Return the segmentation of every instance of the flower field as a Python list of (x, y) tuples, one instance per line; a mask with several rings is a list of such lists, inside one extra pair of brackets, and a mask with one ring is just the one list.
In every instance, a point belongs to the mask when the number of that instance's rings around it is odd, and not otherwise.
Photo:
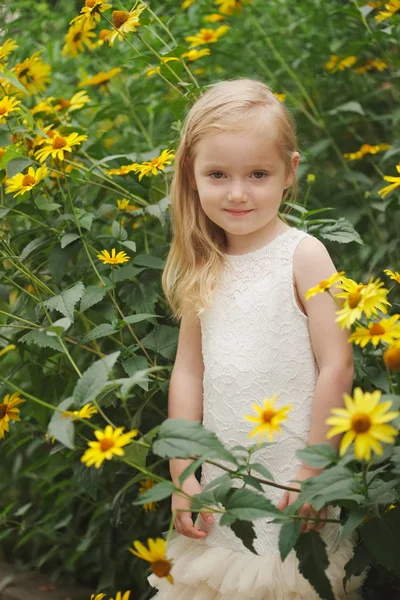
[[(328, 501), (342, 508), (343, 539), (357, 531), (360, 539), (347, 569), (347, 578), (369, 568), (363, 591), (367, 600), (400, 596), (400, 560), (397, 548), (400, 531), (400, 295), (399, 250), (400, 198), (400, 2), (262, 0), (107, 1), (5, 0), (0, 7), (0, 554), (7, 561), (93, 588), (92, 600), (144, 600), (152, 595), (146, 578), (151, 571), (174, 586), (165, 531), (172, 532), (171, 495), (177, 491), (169, 476), (168, 461), (172, 458), (197, 458), (181, 481), (208, 460), (230, 460), (231, 468), (213, 494), (223, 506), (225, 522), (252, 548), (254, 510), (281, 523), (281, 557), (295, 550), (304, 575), (325, 600), (334, 600), (326, 573), (326, 549), (317, 531), (301, 533), (297, 511), (308, 501), (319, 511)], [(326, 245), (339, 272), (309, 290), (307, 299), (325, 292), (342, 300), (336, 314), (339, 327), (351, 331), (355, 362), (354, 392), (329, 416), (327, 440), (339, 433), (344, 434), (337, 454), (328, 442), (303, 449), (302, 458), (323, 472), (305, 482), (293, 510), (280, 513), (258, 490), (270, 477), (251, 467), (250, 459), (265, 441), (273, 443), (290, 417), (290, 406), (274, 405), (280, 392), (249, 407), (248, 420), (250, 449), (248, 456), (229, 450), (203, 425), (166, 418), (168, 387), (180, 330), (162, 291), (161, 276), (171, 240), (170, 193), (175, 153), (185, 114), (199, 94), (218, 80), (250, 77), (265, 82), (296, 117), (299, 145), (298, 192), (288, 196), (281, 213), (286, 222), (317, 237)], [(192, 510), (211, 510), (210, 492), (197, 495)], [(231, 483), (250, 475), (240, 491)], [(233, 511), (234, 498), (242, 507)]]

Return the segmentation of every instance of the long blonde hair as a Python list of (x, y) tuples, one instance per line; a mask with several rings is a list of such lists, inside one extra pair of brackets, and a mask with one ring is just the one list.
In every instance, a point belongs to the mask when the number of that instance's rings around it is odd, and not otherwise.
[[(278, 132), (278, 147), (285, 164), (287, 175), (293, 170), (291, 161), (292, 153), (297, 150), (296, 126), (292, 115), (283, 103), (279, 101), (268, 86), (257, 80), (241, 78), (216, 83), (200, 96), (189, 110), (183, 125), (180, 142), (176, 152), (174, 173), (171, 185), (171, 217), (173, 237), (162, 277), (162, 287), (176, 320), (180, 320), (184, 314), (200, 316), (211, 300), (213, 290), (218, 282), (225, 259), (226, 239), (225, 232), (205, 215), (200, 203), (197, 190), (192, 187), (194, 151), (195, 144), (207, 135), (225, 131), (237, 131), (257, 127), (258, 133), (264, 131), (268, 134), (272, 118)], [(295, 175), (291, 186), (285, 190), (282, 199), (283, 203), (290, 190), (292, 202), (296, 200), (298, 189)], [(253, 122), (250, 118), (250, 113), (256, 117)]]

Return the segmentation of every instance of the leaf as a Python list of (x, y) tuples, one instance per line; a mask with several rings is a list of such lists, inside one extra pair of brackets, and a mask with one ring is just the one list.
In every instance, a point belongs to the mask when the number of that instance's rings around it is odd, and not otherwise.
[(159, 482), (151, 488), (144, 493), (140, 494), (139, 498), (132, 502), (133, 505), (141, 505), (146, 503), (153, 502), (164, 499), (171, 496), (175, 492), (175, 487), (173, 483), (169, 482)]
[(45, 331), (41, 330), (36, 330), (32, 331), (19, 338), (19, 342), (23, 342), (29, 344), (27, 345), (35, 344), (40, 347), (44, 348), (45, 347), (51, 348), (59, 352), (65, 352), (58, 340), (48, 336)]
[(80, 238), (80, 235), (76, 233), (67, 233), (63, 235), (61, 239), (61, 248), (64, 248), (71, 243)]
[(35, 198), (33, 200), (35, 204), (39, 210), (50, 211), (56, 210), (58, 208), (62, 206), (61, 204), (53, 202), (51, 202), (45, 198), (44, 198), (40, 196)]
[(386, 511), (380, 518), (376, 517), (369, 520), (364, 524), (360, 531), (363, 542), (373, 557), (387, 569), (398, 576), (400, 575), (400, 554), (398, 550), (398, 545), (400, 526), (400, 507)]
[(2, 67), (0, 74), (0, 80), (3, 79), (15, 86), (25, 94), (29, 96), (29, 93), (25, 87), (14, 75), (11, 71)]
[(73, 392), (73, 397), (77, 403), (78, 407), (80, 407), (95, 399), (97, 396), (109, 382), (109, 373), (112, 369), (121, 352), (117, 351), (95, 362), (86, 370), (78, 381)]
[(349, 499), (361, 502), (365, 497), (359, 493), (359, 484), (358, 480), (348, 468), (341, 464), (325, 470), (319, 474), (307, 480), (303, 481), (300, 494), (298, 500), (302, 503), (309, 502), (313, 505), (315, 509), (319, 510), (328, 502), (333, 502), (339, 500)]
[(86, 311), (89, 308), (93, 306), (99, 302), (103, 299), (107, 292), (113, 286), (105, 286), (101, 287), (92, 285), (86, 287), (83, 296), (81, 300), (79, 311), (82, 312)]
[(363, 109), (360, 103), (355, 101), (350, 101), (348, 102), (343, 104), (329, 111), (328, 110), (328, 114), (332, 114), (333, 115), (338, 113), (339, 112), (355, 112), (359, 114), (364, 116), (365, 114)]
[(127, 463), (133, 463), (141, 467), (146, 468), (146, 459), (149, 451), (146, 447), (131, 443), (124, 448), (124, 454), (121, 458), (121, 460)]
[(139, 255), (135, 257), (134, 262), (135, 265), (144, 266), (149, 268), (162, 270), (164, 268), (165, 262), (164, 260), (158, 257), (144, 254), (146, 255)]
[(74, 322), (74, 305), (82, 298), (84, 291), (84, 285), (82, 282), (78, 282), (72, 287), (61, 292), (62, 293), (44, 301), (45, 306), (51, 310), (56, 310)]
[(126, 264), (122, 266), (119, 269), (114, 272), (114, 282), (118, 282), (135, 277), (141, 270), (141, 269), (136, 268), (132, 265), (130, 264)]
[[(61, 412), (55, 410), (54, 412), (48, 426), (47, 432), (49, 436), (54, 437), (65, 446), (71, 449), (75, 449), (74, 438), (74, 425), (72, 419), (67, 417), (63, 417)], [(58, 408), (66, 410), (74, 403), (74, 398), (70, 397), (61, 402), (58, 406)]]
[(350, 511), (349, 515), (342, 529), (340, 539), (342, 540), (349, 535), (361, 524), (364, 519), (368, 514), (368, 512), (365, 508), (357, 507)]
[(319, 595), (322, 600), (335, 600), (330, 582), (325, 572), (329, 564), (325, 543), (316, 531), (312, 531), (301, 534), (295, 545), (296, 554), (299, 561), (299, 569), (301, 573), (311, 584)]
[(148, 313), (143, 313), (141, 314), (131, 315), (124, 317), (123, 321), (128, 324), (136, 323), (145, 320), (149, 319), (153, 317), (160, 317), (161, 319), (161, 315), (152, 314)]
[(31, 159), (23, 158), (15, 158), (8, 161), (7, 166), (7, 174), (8, 178), (10, 178), (17, 174), (22, 172), (25, 168), (32, 165), (33, 163)]
[(262, 475), (262, 476), (271, 481), (274, 481), (274, 478), (272, 474), (263, 464), (257, 463), (252, 463), (248, 466), (250, 466), (252, 470), (254, 470)]
[(203, 426), (200, 422), (183, 419), (167, 419), (161, 424), (157, 439), (153, 445), (153, 452), (159, 456), (171, 458), (188, 458), (192, 456), (203, 456), (207, 458), (218, 458), (232, 463), (237, 464), (236, 458), (228, 452), (214, 433)]
[(348, 580), (353, 576), (359, 576), (371, 563), (371, 556), (367, 548), (361, 543), (360, 543), (353, 547), (353, 555), (351, 559), (346, 563), (345, 568), (345, 576), (343, 579), (343, 583), (345, 586)]
[(37, 250), (42, 247), (47, 246), (49, 242), (47, 238), (41, 237), (33, 239), (31, 242), (29, 242), (22, 251), (19, 257), (19, 260), (22, 261), (26, 259), (29, 255), (29, 254), (35, 250)]
[(222, 515), (220, 525), (229, 525), (237, 519), (246, 520), (251, 520), (280, 514), (280, 512), (272, 502), (262, 495), (254, 491), (245, 488), (232, 490), (232, 494), (228, 498), (225, 504), (225, 513)]
[(88, 468), (86, 465), (81, 462), (72, 464), (73, 473), (74, 477), (74, 481), (77, 481), (95, 502), (97, 499), (97, 495), (100, 479), (101, 470), (93, 466)]
[(255, 531), (252, 522), (241, 520), (237, 520), (232, 523), (230, 527), (237, 537), (241, 540), (245, 547), (255, 554), (257, 554), (253, 544), (256, 537)]
[(353, 241), (362, 245), (365, 244), (360, 236), (356, 231), (351, 223), (345, 218), (341, 217), (335, 223), (322, 226), (318, 231), (318, 234), (322, 237), (331, 241), (342, 243), (348, 243)]
[(89, 332), (80, 340), (80, 345), (85, 344), (90, 341), (111, 335), (112, 335), (118, 332), (118, 329), (116, 329), (111, 325), (107, 323), (103, 323), (95, 327)]
[(70, 327), (72, 323), (71, 322), (67, 317), (62, 317), (64, 318), (59, 319), (56, 321), (50, 326), (46, 327), (45, 331), (48, 336), (53, 337), (59, 336), (66, 331)]
[(170, 360), (174, 359), (176, 352), (179, 332), (177, 328), (164, 325), (157, 325), (151, 332), (141, 339), (142, 344), (147, 348), (149, 348), (160, 354), (165, 358)]
[(182, 486), (182, 484), (185, 480), (185, 479), (195, 472), (203, 463), (205, 459), (204, 457), (201, 457), (191, 463), (179, 476), (179, 482)]
[(324, 468), (329, 465), (337, 459), (337, 452), (331, 444), (325, 443), (311, 445), (305, 448), (297, 451), (297, 456), (310, 466), (314, 468)]
[(301, 524), (299, 519), (290, 519), (284, 523), (281, 527), (279, 537), (279, 549), (282, 562), (294, 547), (297, 542), (300, 535), (301, 528)]
[(131, 251), (136, 252), (136, 244), (135, 242), (130, 240), (125, 240), (127, 241), (122, 241), (121, 244), (122, 245), (126, 247), (131, 250)]
[[(116, 379), (115, 383), (121, 384), (121, 395), (127, 396), (133, 386), (137, 385), (141, 385), (142, 388), (148, 391), (148, 383), (149, 379), (148, 368), (138, 371), (131, 377), (125, 378)], [(161, 366), (160, 369), (164, 369)], [(142, 386), (141, 384), (146, 384)]]
[(124, 241), (127, 239), (128, 235), (126, 231), (122, 225), (118, 222), (117, 221), (113, 221), (112, 226), (112, 235), (116, 240), (120, 241)]

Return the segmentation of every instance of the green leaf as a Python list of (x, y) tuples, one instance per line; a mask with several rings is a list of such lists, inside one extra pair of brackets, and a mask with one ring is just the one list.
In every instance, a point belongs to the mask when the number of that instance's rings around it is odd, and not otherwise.
[(59, 319), (45, 329), (47, 335), (53, 337), (59, 336), (63, 333), (68, 330), (72, 323), (71, 322), (67, 317), (62, 317), (64, 318)]
[(89, 308), (93, 306), (99, 302), (103, 299), (107, 292), (113, 286), (107, 286), (101, 287), (92, 285), (86, 287), (82, 299), (81, 299), (79, 311), (82, 312), (86, 311)]
[(60, 243), (61, 243), (61, 248), (64, 248), (76, 240), (80, 238), (80, 235), (76, 233), (67, 233), (62, 236)]
[(322, 600), (335, 600), (330, 582), (325, 572), (329, 564), (325, 543), (316, 531), (312, 531), (301, 534), (295, 545), (295, 549), (299, 562), (299, 569), (301, 573), (311, 584), (319, 595)]
[(45, 246), (48, 246), (49, 241), (48, 239), (43, 237), (33, 239), (31, 242), (29, 242), (22, 251), (19, 257), (19, 260), (22, 261), (24, 260), (34, 251)]
[(356, 101), (350, 101), (348, 102), (343, 104), (329, 111), (328, 110), (328, 114), (332, 114), (333, 115), (338, 113), (339, 112), (355, 112), (359, 114), (364, 116), (365, 114), (363, 109), (360, 103)]
[(93, 466), (88, 468), (86, 465), (81, 462), (73, 463), (72, 466), (74, 476), (74, 480), (78, 482), (94, 501), (98, 500), (97, 499), (97, 495), (100, 479), (101, 470)]
[[(63, 417), (61, 412), (55, 410), (49, 423), (47, 432), (49, 436), (54, 437), (65, 446), (71, 449), (75, 449), (74, 438), (74, 425), (72, 419), (67, 417)], [(74, 403), (74, 398), (70, 397), (61, 402), (58, 406), (58, 408), (66, 410)]]
[(170, 360), (174, 359), (176, 352), (179, 332), (177, 328), (164, 325), (156, 325), (151, 332), (141, 339), (141, 343), (147, 348), (149, 348), (160, 354), (165, 358)]
[(302, 503), (309, 502), (313, 505), (315, 509), (319, 510), (328, 502), (347, 499), (362, 502), (365, 497), (359, 493), (359, 481), (350, 470), (341, 464), (334, 467), (325, 470), (321, 473), (309, 479), (302, 482), (301, 492), (298, 499)]
[(354, 576), (358, 576), (368, 567), (369, 567), (372, 561), (371, 556), (367, 548), (361, 543), (354, 546), (352, 558), (346, 563), (345, 568), (345, 576), (343, 579), (344, 586), (350, 578)]
[(132, 265), (130, 264), (126, 264), (122, 266), (119, 269), (114, 272), (114, 282), (118, 282), (135, 277), (141, 270), (141, 269), (136, 268)]
[(253, 544), (256, 537), (254, 527), (252, 522), (241, 520), (239, 519), (232, 523), (230, 527), (237, 537), (241, 540), (245, 547), (255, 554), (257, 554)]
[(54, 338), (48, 336), (45, 331), (41, 330), (33, 330), (19, 338), (19, 342), (27, 343), (29, 345), (34, 344), (40, 347), (44, 348), (46, 347), (51, 348), (59, 352), (64, 352), (64, 351), (58, 340)]
[(146, 491), (147, 492), (142, 493), (138, 499), (132, 502), (133, 505), (141, 505), (146, 503), (153, 502), (164, 499), (171, 496), (175, 492), (175, 487), (173, 483), (169, 482), (159, 482), (151, 488)]
[(146, 255), (139, 255), (135, 257), (134, 262), (135, 265), (147, 267), (149, 268), (163, 270), (165, 265), (165, 261), (158, 257), (144, 254)]
[(19, 153), (19, 151), (18, 147), (13, 145), (8, 147), (5, 152), (0, 158), (0, 170), (2, 170), (6, 168), (9, 161), (13, 160)]
[(11, 71), (2, 67), (2, 69), (0, 73), (0, 80), (4, 79), (6, 81), (10, 83), (14, 86), (18, 88), (20, 90), (25, 94), (29, 96), (30, 95), (26, 88), (25, 87), (15, 76)]
[[(137, 371), (132, 377), (116, 379), (115, 383), (121, 384), (121, 395), (127, 396), (134, 385), (139, 385), (148, 392), (148, 387), (149, 377), (148, 373), (149, 369), (148, 368), (143, 370)], [(164, 369), (160, 366), (160, 370)]]
[(258, 463), (252, 463), (248, 466), (250, 466), (252, 470), (254, 470), (270, 481), (274, 481), (274, 478), (271, 472), (265, 466), (265, 465)]
[(279, 537), (279, 547), (281, 559), (283, 562), (292, 549), (293, 549), (299, 538), (301, 529), (301, 524), (299, 519), (290, 519), (284, 523), (281, 527)]
[(115, 221), (112, 224), (112, 235), (116, 240), (120, 241), (124, 241), (127, 239), (128, 235), (126, 231), (122, 225), (119, 222)]
[(77, 403), (78, 406), (80, 407), (95, 399), (97, 396), (109, 382), (109, 375), (121, 352), (117, 351), (95, 362), (86, 370), (78, 381), (73, 392), (73, 397)]
[(264, 496), (246, 488), (240, 489), (233, 489), (225, 504), (225, 513), (222, 515), (220, 525), (229, 525), (238, 519), (245, 520), (251, 520), (270, 516), (274, 516), (280, 513), (274, 504)]
[(337, 459), (337, 452), (331, 444), (325, 443), (311, 445), (305, 448), (297, 451), (297, 456), (302, 459), (305, 463), (314, 468), (324, 468), (329, 465)]
[(196, 471), (203, 463), (205, 459), (204, 457), (201, 457), (191, 463), (179, 476), (179, 481), (181, 485), (185, 480), (188, 477), (192, 474), (196, 472)]
[(398, 576), (400, 575), (400, 554), (398, 550), (398, 546), (400, 526), (400, 507), (386, 511), (380, 518), (376, 517), (369, 520), (364, 524), (360, 531), (364, 543), (373, 557), (387, 569)]
[(134, 463), (134, 464), (144, 468), (146, 467), (146, 460), (149, 451), (146, 447), (131, 443), (124, 447), (124, 454), (121, 458), (122, 461), (128, 463)]
[(342, 529), (340, 539), (342, 540), (349, 535), (361, 524), (364, 519), (368, 514), (368, 511), (365, 509), (360, 507), (356, 507), (349, 512), (349, 515)]
[(17, 174), (21, 173), (25, 168), (32, 165), (33, 163), (31, 159), (23, 158), (13, 158), (7, 162), (7, 174), (8, 178), (10, 178)]
[(356, 231), (351, 223), (345, 218), (341, 217), (335, 223), (322, 226), (318, 231), (318, 233), (321, 237), (329, 240), (341, 243), (355, 242), (363, 245), (364, 243), (360, 236)]
[(125, 240), (127, 241), (122, 241), (121, 244), (122, 245), (126, 247), (131, 250), (131, 251), (136, 252), (136, 244), (135, 242), (130, 240)]
[(125, 317), (124, 317), (123, 321), (128, 324), (136, 323), (155, 317), (160, 317), (161, 319), (161, 315), (152, 314), (148, 313), (143, 313), (141, 314), (130, 315)]
[(167, 419), (161, 424), (157, 439), (153, 445), (153, 452), (159, 456), (171, 458), (188, 458), (192, 456), (203, 456), (207, 458), (218, 458), (222, 460), (226, 460), (236, 465), (238, 461), (224, 447), (215, 434), (204, 427), (200, 422), (183, 419)]
[(61, 292), (62, 293), (44, 301), (45, 306), (51, 310), (56, 310), (74, 322), (74, 305), (82, 298), (84, 291), (84, 285), (82, 282), (78, 282), (72, 287)]
[(80, 345), (85, 344), (89, 341), (112, 335), (118, 332), (113, 326), (107, 323), (103, 323), (95, 327), (89, 332), (80, 340)]
[(45, 198), (41, 197), (43, 196), (39, 196), (33, 199), (35, 204), (39, 210), (47, 211), (49, 212), (61, 207), (63, 205), (53, 202), (51, 202)]

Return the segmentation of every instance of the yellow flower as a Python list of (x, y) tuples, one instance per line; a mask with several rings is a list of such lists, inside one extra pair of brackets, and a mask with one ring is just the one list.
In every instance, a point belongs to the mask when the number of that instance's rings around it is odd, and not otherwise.
[(46, 146), (35, 153), (35, 156), (41, 163), (51, 155), (53, 158), (57, 158), (60, 160), (64, 160), (64, 152), (71, 152), (73, 146), (81, 145), (81, 142), (87, 139), (88, 135), (79, 135), (78, 133), (74, 132), (65, 137), (58, 135), (45, 141)]
[(383, 449), (380, 442), (393, 443), (398, 432), (396, 428), (386, 424), (400, 415), (398, 411), (387, 412), (392, 405), (391, 401), (379, 403), (381, 396), (381, 391), (377, 390), (371, 393), (365, 393), (357, 387), (354, 391), (354, 399), (347, 394), (342, 394), (347, 408), (335, 408), (330, 411), (335, 415), (326, 419), (326, 424), (335, 426), (327, 433), (327, 439), (339, 434), (346, 432), (340, 443), (340, 456), (343, 456), (353, 441), (356, 458), (360, 460), (370, 460), (371, 450), (378, 455), (383, 455)]
[(49, 172), (46, 166), (38, 167), (36, 173), (33, 167), (29, 167), (28, 173), (24, 175), (21, 172), (12, 177), (7, 180), (7, 184), (6, 193), (18, 192), (14, 196), (15, 199), (18, 195), (22, 195), (31, 190), (43, 179), (48, 176)]
[(122, 210), (126, 210), (129, 205), (129, 200), (127, 199), (120, 199), (122, 200), (117, 200), (117, 204), (119, 209)]
[(381, 11), (376, 15), (374, 17), (377, 22), (381, 22), (391, 17), (397, 12), (400, 10), (400, 0), (390, 0), (388, 4), (385, 4), (386, 11)]
[(243, 417), (245, 420), (257, 423), (257, 426), (249, 433), (249, 437), (252, 437), (258, 433), (260, 434), (259, 439), (260, 443), (266, 434), (271, 443), (273, 440), (274, 433), (281, 433), (280, 424), (281, 422), (287, 419), (287, 413), (290, 409), (292, 405), (285, 406), (281, 408), (275, 408), (274, 404), (279, 394), (274, 394), (271, 399), (265, 397), (262, 408), (253, 402), (252, 407), (258, 414), (257, 416), (247, 415)]
[(235, 13), (240, 13), (242, 10), (244, 2), (252, 3), (252, 0), (215, 0), (214, 4), (215, 4), (220, 6), (219, 10), (221, 14), (229, 15), (233, 15)]
[(320, 281), (318, 285), (312, 288), (307, 291), (305, 296), (306, 300), (312, 297), (318, 293), (323, 293), (329, 290), (329, 288), (335, 284), (335, 283), (340, 282), (342, 275), (344, 275), (344, 271), (339, 271), (341, 272), (334, 273), (329, 279)]
[(315, 175), (310, 173), (307, 176), (307, 183), (314, 183), (316, 179)]
[(344, 157), (349, 160), (361, 159), (367, 154), (375, 154), (391, 147), (391, 144), (382, 143), (374, 146), (367, 144), (363, 144), (358, 151), (350, 153), (343, 154)]
[(5, 355), (7, 353), (17, 348), (16, 347), (14, 344), (10, 344), (0, 350), (0, 357)]
[(62, 51), (62, 56), (69, 56), (76, 58), (79, 52), (83, 52), (85, 48), (92, 49), (94, 46), (91, 40), (91, 38), (97, 37), (93, 31), (95, 25), (88, 19), (74, 23), (70, 26), (66, 35), (65, 36), (65, 44)]
[(386, 366), (390, 369), (394, 371), (400, 372), (400, 343), (396, 341), (396, 344), (387, 348), (383, 355), (383, 359)]
[(106, 174), (111, 175), (126, 175), (135, 170), (139, 164), (137, 163), (131, 163), (131, 164), (120, 166), (122, 167), (111, 169), (106, 171)]
[[(71, 411), (67, 411), (63, 413), (62, 412), (62, 417), (65, 418), (70, 417), (74, 417), (76, 416), (83, 419), (90, 419), (94, 414), (98, 413), (98, 411), (96, 407), (94, 407), (89, 401), (89, 403), (83, 406), (80, 410)], [(70, 420), (74, 421), (77, 419), (73, 418)]]
[(81, 22), (86, 20), (93, 21), (99, 21), (101, 17), (101, 13), (111, 8), (112, 4), (106, 4), (104, 0), (85, 0), (85, 6), (81, 10), (80, 14), (71, 20), (70, 23), (71, 24), (75, 22)]
[[(400, 186), (400, 177), (386, 176), (384, 176), (384, 180), (391, 182), (394, 182), (390, 185), (385, 187), (378, 191), (378, 194), (383, 198), (388, 194), (395, 189)], [(400, 175), (400, 163), (395, 167), (398, 172)]]
[(385, 269), (384, 272), (386, 274), (393, 280), (400, 284), (400, 273), (396, 271), (397, 272), (394, 272), (388, 269)]
[(55, 110), (66, 110), (70, 112), (81, 109), (83, 107), (87, 104), (91, 102), (90, 98), (84, 90), (83, 90), (74, 94), (70, 100), (60, 99), (55, 107)]
[(85, 79), (80, 82), (79, 87), (90, 85), (104, 85), (119, 73), (123, 70), (118, 67), (105, 72), (100, 72), (93, 76)]
[[(153, 480), (147, 478), (147, 479), (140, 481), (140, 484), (143, 486), (139, 488), (139, 493), (142, 494), (153, 487), (154, 487), (155, 483)], [(143, 506), (145, 511), (155, 512), (156, 508), (159, 504), (160, 503), (154, 502), (148, 502), (150, 503), (145, 503)]]
[(283, 93), (274, 93), (274, 95), (280, 102), (284, 102), (286, 98), (287, 94)]
[[(159, 73), (161, 68), (162, 67), (158, 66), (155, 68), (151, 68), (149, 69), (145, 72), (146, 76), (150, 76), (154, 74)], [(179, 61), (179, 59), (175, 57), (164, 57), (166, 58), (161, 58), (162, 65), (163, 64), (164, 64), (171, 61)]]
[(211, 52), (209, 48), (205, 48), (201, 50), (193, 49), (186, 52), (181, 55), (182, 58), (186, 58), (190, 62), (197, 60), (202, 57), (210, 55), (210, 51)]
[(192, 5), (196, 0), (184, 0), (182, 4), (181, 5), (181, 9), (184, 10)]
[[(129, 600), (131, 591), (127, 591), (123, 594), (121, 594), (123, 593), (118, 591), (115, 597), (115, 600), (125, 600)], [(110, 598), (110, 600), (114, 600), (113, 598)]]
[(112, 248), (111, 256), (107, 250), (103, 250), (96, 256), (105, 264), (111, 264), (111, 265), (124, 263), (129, 261), (129, 256), (123, 251), (121, 251), (116, 254), (115, 248)]
[(213, 43), (217, 42), (219, 38), (227, 33), (230, 28), (226, 25), (222, 25), (215, 30), (205, 28), (201, 28), (200, 31), (193, 36), (186, 36), (184, 40), (191, 42), (190, 47), (197, 46), (203, 44)]
[(95, 431), (95, 435), (98, 441), (92, 441), (88, 443), (89, 447), (85, 452), (81, 458), (81, 462), (85, 463), (89, 467), (94, 464), (95, 468), (99, 468), (106, 459), (111, 460), (114, 455), (121, 456), (125, 455), (122, 447), (131, 443), (131, 439), (137, 436), (139, 430), (135, 429), (123, 434), (124, 427), (113, 429), (113, 426), (107, 425), (104, 431), (98, 430)]
[(139, 173), (139, 180), (140, 182), (144, 175), (148, 176), (149, 174), (157, 175), (159, 171), (164, 171), (166, 165), (170, 164), (174, 157), (173, 151), (168, 149), (164, 149), (159, 157), (154, 158), (150, 161), (146, 161), (142, 163), (137, 165), (134, 169), (135, 173)]
[(5, 438), (5, 432), (9, 432), (9, 421), (11, 420), (20, 421), (19, 412), (20, 412), (18, 408), (15, 408), (17, 405), (27, 401), (19, 397), (19, 392), (16, 392), (11, 395), (7, 394), (3, 399), (3, 403), (0, 403), (0, 439)]
[(368, 71), (375, 68), (379, 71), (383, 71), (384, 69), (388, 68), (388, 63), (380, 59), (367, 59), (364, 65), (360, 66), (353, 71), (357, 74), (363, 74)]
[(12, 51), (18, 48), (18, 46), (15, 41), (11, 40), (13, 39), (7, 39), (4, 44), (0, 46), (0, 62), (1, 64), (4, 60), (4, 63), (8, 62), (5, 60)]
[(105, 599), (106, 594), (102, 593), (98, 594), (92, 594), (90, 600), (103, 600), (104, 597)]
[(217, 13), (213, 13), (203, 17), (203, 20), (209, 22), (213, 23), (217, 22), (222, 21), (224, 20), (224, 16), (221, 14)]
[(380, 341), (392, 344), (396, 339), (400, 338), (400, 323), (397, 323), (400, 315), (395, 314), (389, 318), (385, 318), (378, 321), (369, 323), (367, 328), (361, 327), (357, 327), (355, 332), (352, 333), (349, 338), (349, 342), (355, 341), (354, 342), (364, 348), (370, 340), (374, 346), (378, 345)]
[(153, 573), (159, 577), (166, 577), (169, 582), (173, 585), (173, 578), (170, 572), (172, 568), (172, 562), (166, 558), (166, 543), (165, 539), (159, 538), (154, 539), (150, 538), (148, 540), (148, 549), (140, 541), (134, 541), (133, 543), (135, 550), (129, 548), (129, 551), (134, 555), (150, 563), (150, 567)]
[(341, 59), (336, 55), (331, 55), (329, 61), (324, 65), (324, 69), (334, 71), (339, 70), (343, 70), (352, 66), (358, 59), (354, 56), (349, 56)]
[(360, 318), (363, 312), (369, 319), (372, 315), (377, 316), (378, 309), (385, 314), (387, 313), (387, 306), (391, 306), (387, 299), (389, 291), (380, 280), (379, 278), (373, 281), (371, 276), (369, 284), (358, 283), (343, 276), (341, 282), (337, 287), (342, 288), (345, 292), (336, 293), (334, 297), (344, 298), (345, 302), (340, 310), (336, 311), (337, 316), (336, 320), (341, 328), (350, 328), (355, 321)]
[(50, 81), (51, 65), (44, 63), (40, 55), (40, 51), (38, 51), (21, 63), (15, 65), (14, 70), (19, 81), (26, 88), (29, 93), (36, 93), (44, 90), (46, 86)]
[(20, 108), (16, 106), (21, 102), (19, 101), (14, 98), (8, 97), (6, 94), (0, 101), (0, 124), (7, 116), (8, 118), (9, 113), (20, 110)]
[(139, 18), (142, 12), (145, 10), (146, 6), (140, 2), (136, 2), (130, 12), (118, 10), (114, 10), (112, 14), (112, 21), (114, 28), (107, 38), (109, 45), (112, 46), (116, 38), (123, 42), (123, 34), (136, 31), (140, 24)]
[(31, 109), (30, 108), (30, 112), (34, 115), (38, 113), (44, 113), (48, 115), (53, 115), (55, 111), (53, 104), (53, 101), (56, 99), (53, 97), (49, 97), (39, 102)]

